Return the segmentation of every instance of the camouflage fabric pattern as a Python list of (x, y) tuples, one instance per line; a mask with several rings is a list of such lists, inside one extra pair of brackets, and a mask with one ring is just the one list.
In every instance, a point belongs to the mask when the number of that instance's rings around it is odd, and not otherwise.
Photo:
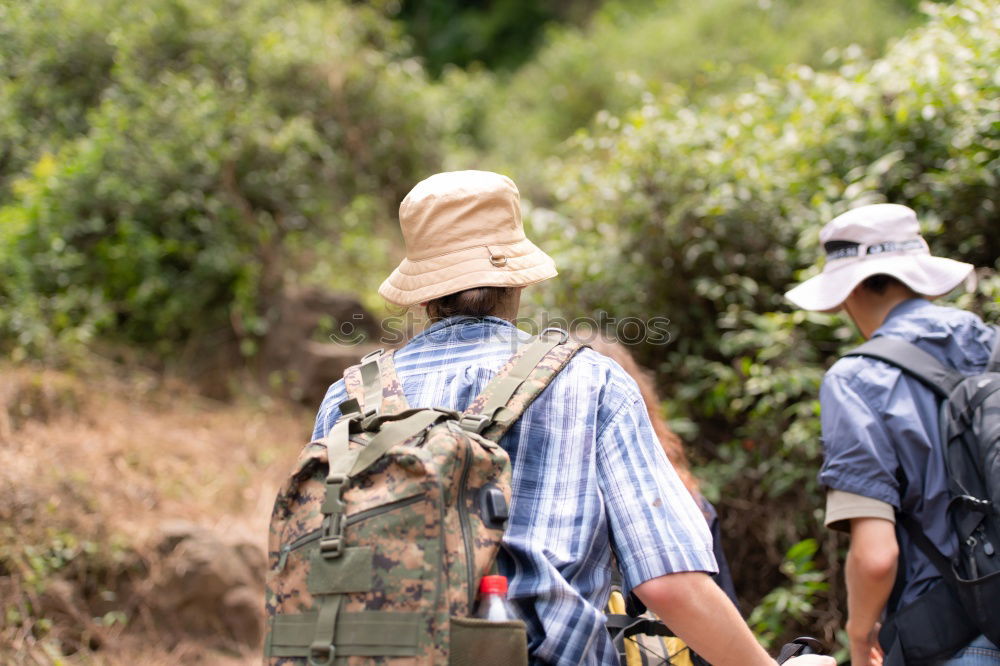
[[(388, 611), (421, 614), (418, 656), (338, 656), (335, 664), (447, 664), (451, 617), (470, 617), (480, 578), (491, 571), (504, 531), (490, 526), (481, 514), (479, 498), (485, 488), (498, 488), (509, 504), (511, 497), (511, 468), (508, 454), (492, 440), (461, 429), (455, 415), (394, 446), (373, 465), (350, 480), (343, 491), (345, 547), (370, 547), (374, 550), (370, 590), (342, 594), (341, 614), (365, 611)], [(321, 597), (311, 594), (308, 581), (312, 558), (318, 557), (328, 468), (328, 438), (306, 445), (276, 501), (269, 534), (266, 609), (269, 618), (315, 612)], [(519, 414), (581, 347), (568, 341), (548, 354), (510, 401), (510, 407)], [(395, 410), (406, 404), (389, 355), (382, 356), (383, 405)], [(358, 365), (345, 373), (349, 392), (360, 400), (363, 393)], [(366, 446), (377, 433), (364, 431), (350, 435), (349, 450)], [(306, 657), (269, 657), (269, 666), (303, 665)], [(513, 360), (500, 370), (502, 374), (513, 366)], [(481, 397), (472, 404), (482, 407)]]
[[(505, 451), (492, 443), (464, 432), (453, 421), (430, 427), (423, 435), (400, 444), (353, 481), (343, 495), (346, 508), (345, 546), (370, 546), (375, 549), (373, 586), (368, 592), (347, 594), (341, 612), (384, 610), (421, 613), (427, 620), (420, 647), (421, 657), (353, 657), (336, 663), (438, 664), (447, 662), (450, 616), (470, 616), (470, 604), (481, 576), (489, 572), (500, 544), (502, 529), (488, 529), (480, 517), (476, 500), (478, 491), (488, 484), (499, 488), (510, 501), (510, 463)], [(319, 508), (324, 499), (327, 468), (326, 449), (322, 443), (311, 443), (303, 452), (295, 473), (279, 494), (270, 531), (266, 610), (270, 617), (314, 611), (317, 600), (310, 594), (307, 583), (311, 557), (318, 548), (318, 540), (308, 542), (308, 536), (322, 529), (323, 516)], [(307, 663), (303, 657), (271, 658), (272, 666)], [(282, 564), (282, 548), (305, 538), (306, 545), (288, 551)], [(372, 435), (364, 433), (352, 437), (352, 445), (363, 446)], [(354, 523), (351, 517), (370, 511), (368, 518)], [(466, 538), (470, 544), (472, 559), (467, 558)]]
[[(571, 339), (553, 348), (540, 361), (506, 404), (504, 412), (508, 412), (503, 422), (496, 423), (483, 432), (483, 436), (496, 443), (528, 406), (548, 385), (551, 381), (585, 345)], [(491, 396), (491, 386), (487, 386), (486, 390), (474, 399), (464, 414), (481, 414), (484, 406)], [(498, 376), (505, 376), (523, 355), (524, 350), (520, 350), (498, 371)]]
[[(382, 402), (379, 409), (381, 414), (397, 414), (409, 409), (400, 381), (395, 371), (392, 349), (379, 357), (379, 364), (382, 387)], [(344, 373), (345, 389), (350, 397), (356, 399), (363, 410), (369, 408), (364, 403), (364, 389), (359, 364), (348, 368)]]

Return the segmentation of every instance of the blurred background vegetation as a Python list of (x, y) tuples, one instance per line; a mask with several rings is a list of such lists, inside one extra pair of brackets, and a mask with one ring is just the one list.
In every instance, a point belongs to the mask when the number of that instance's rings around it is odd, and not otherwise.
[[(804, 631), (834, 642), (844, 606), (837, 554), (846, 544), (822, 528), (817, 391), (823, 371), (857, 336), (842, 317), (793, 312), (780, 294), (813, 271), (819, 226), (832, 216), (860, 203), (892, 201), (917, 208), (933, 250), (980, 266), (978, 286), (951, 300), (1000, 321), (1000, 78), (1000, 6), (988, 0), (924, 3), (907, 0), (655, 0), (380, 0), (368, 3), (324, 0), (0, 0), (0, 349), (15, 365), (78, 372), (96, 356), (131, 359), (160, 373), (207, 366), (236, 378), (260, 356), (287, 290), (313, 285), (353, 295), (377, 315), (386, 313), (373, 291), (402, 254), (395, 209), (412, 184), (436, 171), (469, 167), (503, 171), (519, 183), (532, 233), (557, 259), (561, 278), (535, 289), (531, 310), (566, 316), (669, 317), (672, 342), (633, 350), (656, 374), (671, 422), (684, 438), (709, 497), (718, 504), (743, 608), (765, 641)], [(5, 572), (32, 546), (29, 529), (0, 547)], [(35, 623), (28, 634), (44, 641), (46, 627)], [(294, 455), (297, 432), (279, 455)]]

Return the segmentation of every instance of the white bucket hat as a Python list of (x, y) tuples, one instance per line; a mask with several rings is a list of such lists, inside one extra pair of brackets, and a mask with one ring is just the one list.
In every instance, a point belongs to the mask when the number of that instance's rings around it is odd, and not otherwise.
[(518, 189), (510, 178), (499, 174), (483, 171), (460, 171), (436, 174), (418, 183), (404, 199), (399, 208), (399, 219), (406, 247), (406, 257), (379, 288), (379, 294), (391, 303), (402, 306), (411, 306), (475, 287), (513, 287), (529, 285), (558, 275), (553, 260), (525, 237), (522, 223)]
[(789, 290), (784, 296), (801, 309), (818, 311), (837, 311), (857, 285), (870, 276), (884, 274), (897, 278), (916, 293), (932, 298), (945, 295), (961, 283), (973, 269), (973, 265), (944, 258), (931, 256), (926, 242), (920, 234), (915, 212), (906, 206), (894, 204), (876, 204), (856, 208), (837, 217), (824, 226), (820, 233), (820, 240), (827, 255), (822, 273)]

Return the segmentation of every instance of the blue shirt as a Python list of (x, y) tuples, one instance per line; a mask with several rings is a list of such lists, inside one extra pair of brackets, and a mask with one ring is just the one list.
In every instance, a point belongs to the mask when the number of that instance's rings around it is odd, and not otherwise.
[[(824, 463), (818, 478), (827, 487), (880, 500), (917, 519), (932, 542), (948, 558), (957, 553), (957, 540), (946, 514), (948, 491), (943, 451), (938, 430), (938, 404), (935, 394), (926, 386), (885, 362), (865, 357), (848, 357), (838, 360), (825, 375), (820, 394)], [(974, 314), (953, 308), (936, 306), (920, 298), (905, 301), (895, 307), (872, 337), (885, 336), (907, 340), (963, 374), (972, 375), (984, 372), (997, 334)], [(909, 538), (901, 526), (897, 527), (905, 584), (899, 604), (906, 604), (920, 596), (940, 577), (933, 565)], [(907, 482), (901, 488), (899, 474)]]
[[(604, 609), (609, 595), (612, 549), (618, 560), (627, 590), (664, 573), (717, 570), (705, 519), (670, 465), (653, 431), (637, 385), (616, 362), (587, 348), (578, 353), (499, 442), (510, 455), (513, 469), (513, 495), (511, 514), (498, 560), (499, 571), (509, 578), (509, 596), (526, 622), (532, 664), (618, 664), (618, 658), (605, 627)], [(457, 317), (433, 324), (396, 352), (394, 360), (407, 401), (413, 406), (439, 406), (459, 410), (466, 407), (528, 336), (502, 319)], [(314, 437), (324, 436), (340, 416), (338, 405), (347, 398), (342, 379), (330, 387), (318, 415)]]

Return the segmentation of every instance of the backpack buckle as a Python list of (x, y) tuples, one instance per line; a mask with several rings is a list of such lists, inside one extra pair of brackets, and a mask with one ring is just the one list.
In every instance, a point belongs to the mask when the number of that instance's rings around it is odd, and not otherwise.
[(320, 541), (320, 550), (323, 557), (328, 559), (340, 557), (343, 552), (343, 541), (342, 534), (338, 534), (334, 536), (323, 538)]
[(360, 420), (361, 430), (369, 432), (373, 430), (373, 426), (379, 417), (380, 416), (376, 409), (372, 408), (363, 413)]
[(481, 435), (486, 428), (492, 423), (492, 419), (486, 415), (482, 414), (463, 414), (459, 420), (459, 424), (462, 429), (466, 431)]
[(334, 646), (322, 644), (318, 645), (315, 644), (310, 646), (308, 661), (309, 666), (329, 666), (333, 664), (335, 659), (336, 651)]

